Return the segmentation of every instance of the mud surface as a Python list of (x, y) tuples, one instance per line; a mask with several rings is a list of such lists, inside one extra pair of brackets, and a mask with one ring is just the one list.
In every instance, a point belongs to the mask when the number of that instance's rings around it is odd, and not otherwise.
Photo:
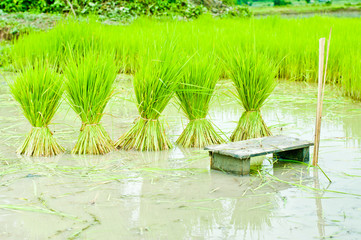
[[(52, 158), (28, 158), (15, 155), (16, 149), (21, 144), (30, 128), (10, 94), (6, 83), (2, 78), (0, 85), (0, 239), (322, 239), (360, 239), (361, 187), (361, 105), (339, 96), (335, 89), (326, 89), (319, 164), (332, 180), (331, 185), (321, 172), (302, 164), (290, 163), (277, 163), (272, 166), (266, 157), (260, 169), (254, 170), (250, 176), (241, 177), (210, 170), (208, 153), (202, 150), (175, 148), (169, 151), (147, 153), (118, 151), (104, 156), (75, 156), (68, 153)], [(316, 100), (316, 86), (311, 84), (281, 82), (262, 111), (263, 117), (274, 133), (288, 135), (313, 141)], [(119, 93), (108, 106), (102, 122), (114, 141), (127, 130), (138, 116), (129, 79), (121, 78), (117, 83)], [(229, 137), (243, 111), (227, 92), (231, 85), (223, 81), (212, 104), (210, 118)], [(51, 126), (59, 143), (69, 151), (75, 144), (81, 122), (64, 101)], [(172, 103), (166, 109), (163, 119), (168, 123), (167, 132), (174, 143), (187, 121)]]

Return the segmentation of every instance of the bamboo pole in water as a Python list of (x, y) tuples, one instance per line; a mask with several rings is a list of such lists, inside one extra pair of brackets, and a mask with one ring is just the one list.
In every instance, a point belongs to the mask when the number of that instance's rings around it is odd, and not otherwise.
[[(325, 39), (326, 38), (323, 38), (319, 39), (319, 62), (318, 83), (318, 99), (317, 106), (316, 121), (315, 136), (314, 149), (313, 162), (313, 166), (317, 166), (318, 162), (319, 145), (320, 139), (321, 126), (322, 114), (323, 102), (325, 83), (326, 85), (327, 64), (328, 66), (329, 52), (330, 44), (332, 29), (330, 31), (329, 38), (327, 42), (327, 45), (326, 62), (324, 66), (324, 62)], [(323, 68), (325, 68), (325, 70), (323, 73)]]
[(316, 166), (318, 162), (318, 155), (319, 145), (320, 135), (321, 119), (322, 115), (321, 111), (322, 107), (322, 98), (323, 82), (323, 78), (324, 58), (325, 42), (325, 38), (321, 38), (320, 40), (319, 38), (319, 59), (318, 80), (318, 97), (317, 106), (316, 119), (315, 134), (314, 147), (313, 162), (313, 166)]
[[(327, 49), (326, 58), (325, 69), (323, 79), (323, 84), (322, 97), (322, 101), (323, 103), (324, 90), (326, 82), (327, 69), (329, 56), (329, 51), (331, 38), (332, 28), (330, 30), (329, 37), (327, 41)], [(321, 106), (321, 114), (322, 112), (322, 104)]]

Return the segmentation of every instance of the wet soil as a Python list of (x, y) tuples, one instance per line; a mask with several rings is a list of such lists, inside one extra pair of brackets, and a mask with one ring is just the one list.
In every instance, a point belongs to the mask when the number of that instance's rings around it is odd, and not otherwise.
[[(69, 154), (76, 141), (81, 122), (64, 101), (50, 127), (59, 143), (67, 149), (67, 153), (53, 158), (29, 158), (16, 155), (16, 148), (21, 144), (30, 128), (10, 94), (6, 83), (2, 78), (0, 87), (0, 239), (325, 239), (359, 239), (361, 235), (359, 220), (361, 212), (361, 105), (339, 95), (337, 91), (329, 87), (326, 89), (319, 164), (333, 182), (329, 183), (322, 173), (306, 165), (295, 163), (277, 163), (272, 165), (267, 157), (260, 168), (253, 170), (250, 176), (236, 176), (209, 169), (209, 157), (207, 152), (200, 149), (183, 149), (176, 146), (170, 151), (154, 152), (117, 151), (103, 156), (77, 156)], [(313, 141), (317, 92), (314, 84), (281, 82), (262, 110), (265, 122), (270, 126), (274, 134), (282, 134)], [(138, 116), (130, 79), (121, 77), (117, 84), (118, 93), (109, 104), (102, 122), (114, 141), (127, 130)], [(222, 81), (211, 106), (210, 117), (227, 137), (236, 126), (243, 110), (227, 91), (232, 88), (230, 82)], [(169, 104), (162, 119), (167, 122), (167, 132), (174, 143), (187, 122), (175, 104)]]

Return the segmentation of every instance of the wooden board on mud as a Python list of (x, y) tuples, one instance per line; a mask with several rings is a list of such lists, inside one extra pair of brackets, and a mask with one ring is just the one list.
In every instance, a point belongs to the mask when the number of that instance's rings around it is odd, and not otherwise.
[(209, 146), (205, 147), (205, 150), (211, 151), (219, 154), (241, 159), (274, 153), (282, 152), (292, 150), (304, 148), (315, 145), (313, 143), (308, 141), (286, 136), (278, 135), (280, 136), (275, 136), (259, 138), (229, 143)]

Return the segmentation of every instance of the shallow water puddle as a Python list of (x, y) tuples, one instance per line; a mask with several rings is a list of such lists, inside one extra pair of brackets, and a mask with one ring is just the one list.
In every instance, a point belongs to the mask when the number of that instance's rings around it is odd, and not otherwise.
[[(266, 157), (261, 168), (254, 170), (251, 176), (240, 177), (209, 170), (209, 155), (204, 150), (175, 148), (169, 151), (144, 153), (119, 151), (103, 156), (74, 156), (67, 153), (53, 158), (27, 158), (18, 156), (14, 153), (23, 140), (30, 127), (12, 99), (6, 84), (2, 84), (0, 91), (0, 239), (241, 239), (302, 239), (321, 238), (358, 239), (361, 235), (359, 220), (361, 205), (361, 129), (359, 125), (361, 117), (361, 105), (341, 97), (330, 88), (326, 89), (319, 164), (333, 181), (330, 185), (322, 173), (302, 164), (290, 163), (278, 163), (272, 166)], [(265, 120), (275, 134), (284, 134), (313, 141), (314, 124), (316, 108), (316, 88), (302, 83), (281, 82), (262, 111)], [(114, 140), (127, 130), (138, 115), (133, 99), (130, 79), (119, 79), (119, 94), (110, 102), (103, 120), (104, 125)], [(226, 95), (229, 83), (223, 81), (212, 105), (210, 116), (217, 126), (229, 137), (243, 111), (235, 101)], [(64, 102), (51, 127), (57, 140), (69, 151), (74, 146), (81, 123)], [(168, 123), (167, 129), (174, 143), (187, 121), (173, 104), (166, 109), (164, 118)]]

